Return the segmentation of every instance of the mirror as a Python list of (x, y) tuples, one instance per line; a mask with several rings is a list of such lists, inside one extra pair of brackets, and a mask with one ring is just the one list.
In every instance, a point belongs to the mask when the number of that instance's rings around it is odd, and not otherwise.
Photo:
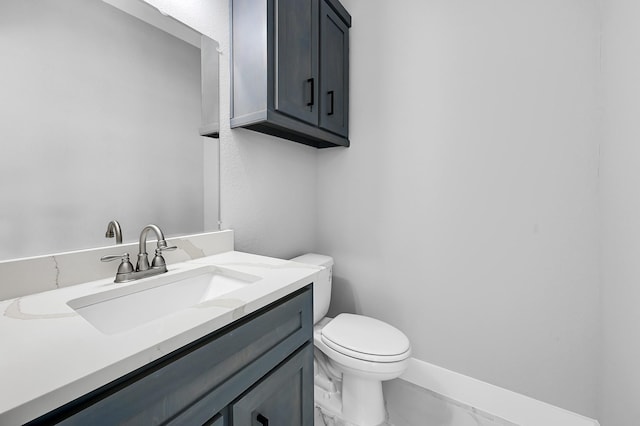
[(115, 244), (115, 240), (105, 238), (108, 221), (118, 220), (122, 227), (124, 242), (137, 241), (140, 230), (148, 223), (158, 224), (168, 236), (218, 230), (218, 174), (219, 140), (200, 136), (200, 130), (208, 126), (201, 120), (201, 35), (172, 19), (162, 15), (146, 3), (130, 0), (1, 0), (0, 5), (0, 94), (0, 260)]

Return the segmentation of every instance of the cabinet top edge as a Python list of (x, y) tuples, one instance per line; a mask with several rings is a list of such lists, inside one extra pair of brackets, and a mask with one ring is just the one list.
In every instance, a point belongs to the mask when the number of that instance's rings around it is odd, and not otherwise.
[(351, 27), (352, 23), (352, 17), (344, 7), (338, 0), (325, 0), (326, 3), (333, 9), (349, 28)]

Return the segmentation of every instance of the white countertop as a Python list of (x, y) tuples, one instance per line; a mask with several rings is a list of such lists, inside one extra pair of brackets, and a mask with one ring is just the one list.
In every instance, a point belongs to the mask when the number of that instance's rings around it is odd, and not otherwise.
[(69, 300), (107, 290), (136, 283), (113, 284), (113, 277), (0, 302), (0, 424), (22, 424), (77, 398), (275, 301), (311, 283), (320, 268), (278, 259), (232, 251), (168, 266), (170, 274), (207, 265), (213, 265), (260, 277), (256, 282), (221, 296), (215, 303), (207, 302), (192, 308), (188, 308), (120, 333), (107, 335), (98, 330), (66, 304)]

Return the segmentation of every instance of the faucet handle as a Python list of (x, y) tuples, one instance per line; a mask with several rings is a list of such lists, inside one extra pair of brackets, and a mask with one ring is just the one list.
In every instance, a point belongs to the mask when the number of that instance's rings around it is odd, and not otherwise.
[[(101, 261), (107, 262), (119, 259), (122, 260), (120, 264), (117, 271), (116, 280), (118, 280), (118, 276), (123, 276), (126, 274), (131, 274), (134, 270), (133, 266), (129, 259), (129, 253), (125, 253), (121, 255), (107, 255), (100, 258)], [(119, 280), (115, 282), (120, 282)]]
[(106, 255), (101, 257), (100, 260), (103, 262), (107, 262), (119, 259), (122, 259), (122, 261), (128, 261), (129, 259), (129, 253), (125, 253), (121, 255)]
[(172, 250), (178, 248), (175, 246), (168, 246), (168, 245), (167, 241), (163, 238), (162, 239), (158, 239), (157, 244), (157, 249), (164, 250)]
[(166, 262), (162, 254), (163, 251), (169, 251), (177, 249), (177, 246), (169, 246), (167, 247), (157, 247), (155, 251), (155, 255), (152, 262), (152, 267), (155, 268), (162, 268), (166, 269)]

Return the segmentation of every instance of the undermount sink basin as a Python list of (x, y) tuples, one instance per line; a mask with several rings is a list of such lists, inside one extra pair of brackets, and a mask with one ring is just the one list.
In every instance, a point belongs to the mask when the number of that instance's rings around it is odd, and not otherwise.
[(171, 272), (148, 278), (107, 291), (72, 300), (66, 303), (96, 328), (106, 334), (113, 334), (132, 329), (146, 323), (184, 309), (198, 305), (260, 280), (260, 277), (213, 266), (205, 266), (200, 268), (175, 273)]

